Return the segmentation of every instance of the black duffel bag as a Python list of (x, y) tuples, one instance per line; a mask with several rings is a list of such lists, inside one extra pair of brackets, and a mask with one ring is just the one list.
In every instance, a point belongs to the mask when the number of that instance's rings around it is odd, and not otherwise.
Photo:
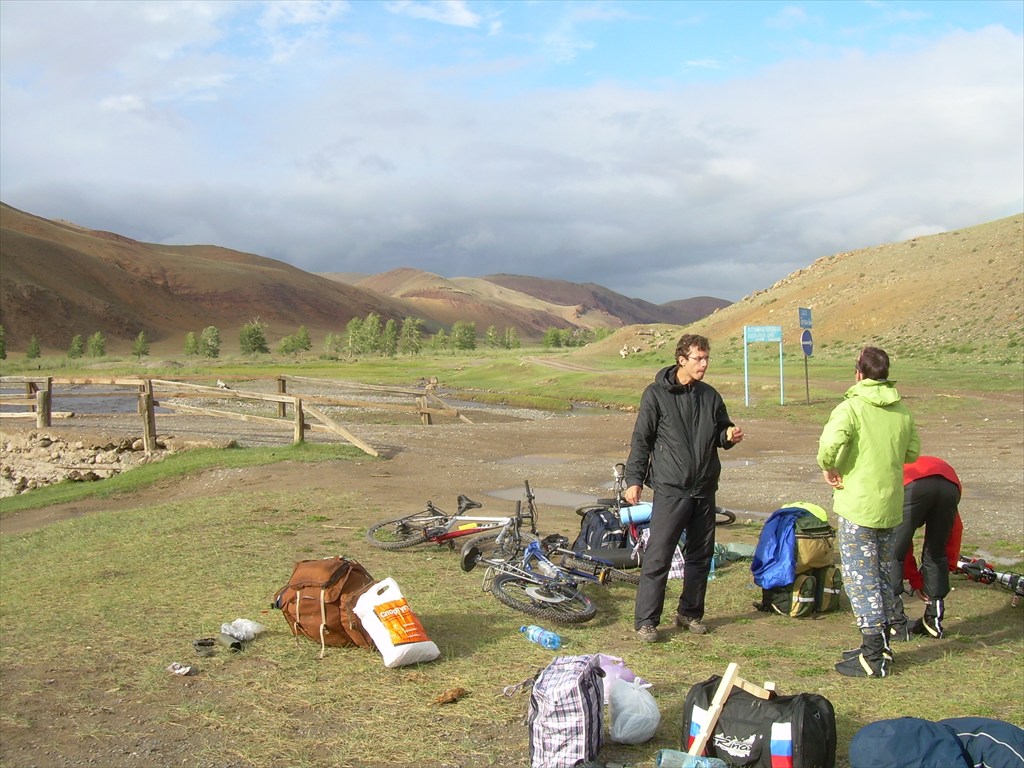
[[(828, 699), (818, 694), (804, 693), (784, 696), (772, 694), (768, 699), (760, 698), (738, 687), (733, 687), (727, 699), (704, 752), (705, 756), (716, 757), (731, 766), (748, 766), (762, 768), (785, 765), (795, 768), (834, 768), (837, 740), (834, 708)], [(716, 675), (691, 687), (684, 702), (681, 750), (687, 751), (698, 733), (722, 677)]]

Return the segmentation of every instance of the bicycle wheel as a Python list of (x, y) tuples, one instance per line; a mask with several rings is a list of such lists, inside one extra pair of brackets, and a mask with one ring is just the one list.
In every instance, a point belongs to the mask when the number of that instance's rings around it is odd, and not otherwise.
[(737, 518), (736, 513), (726, 508), (716, 506), (715, 513), (716, 511), (716, 525), (719, 526), (729, 525), (735, 522)]
[(573, 585), (554, 583), (542, 585), (510, 573), (496, 573), (491, 586), (491, 592), (500, 602), (513, 609), (535, 617), (556, 623), (571, 624), (586, 622), (596, 616), (596, 605)]
[(440, 519), (435, 515), (428, 516), (418, 513), (405, 517), (376, 523), (367, 529), (365, 538), (370, 544), (385, 550), (397, 550), (423, 543), (427, 541), (427, 531), (431, 524), (438, 525)]
[(626, 583), (634, 585), (640, 585), (640, 569), (624, 570), (567, 554), (562, 557), (561, 563), (563, 567), (582, 571), (602, 578), (602, 583)]
[(507, 537), (500, 549), (496, 542), (502, 529), (496, 527), (494, 530), (478, 535), (468, 540), (462, 551), (471, 546), (475, 546), (482, 555), (506, 559), (515, 555), (531, 542), (539, 540), (537, 536), (527, 531), (520, 531), (518, 542), (519, 546), (515, 546), (512, 537)]

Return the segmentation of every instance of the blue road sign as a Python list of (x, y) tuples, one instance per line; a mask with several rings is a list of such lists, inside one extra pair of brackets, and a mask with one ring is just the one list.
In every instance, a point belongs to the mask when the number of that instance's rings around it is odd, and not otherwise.
[(782, 342), (782, 326), (744, 326), (745, 342)]
[(799, 327), (805, 329), (813, 328), (811, 308), (798, 308), (799, 322)]
[(802, 331), (801, 338), (801, 345), (805, 356), (808, 357), (812, 356), (813, 348), (813, 341), (811, 332), (808, 328)]

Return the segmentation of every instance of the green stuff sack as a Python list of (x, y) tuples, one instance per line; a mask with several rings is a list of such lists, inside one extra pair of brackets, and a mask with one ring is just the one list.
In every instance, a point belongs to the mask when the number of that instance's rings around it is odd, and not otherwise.
[(810, 615), (815, 611), (817, 580), (813, 574), (802, 574), (797, 576), (793, 584), (782, 587), (770, 589), (762, 589), (762, 601), (760, 605), (754, 604), (758, 610), (798, 618)]
[(821, 613), (833, 612), (839, 610), (843, 583), (840, 569), (833, 565), (815, 570), (814, 575), (816, 580), (815, 611)]

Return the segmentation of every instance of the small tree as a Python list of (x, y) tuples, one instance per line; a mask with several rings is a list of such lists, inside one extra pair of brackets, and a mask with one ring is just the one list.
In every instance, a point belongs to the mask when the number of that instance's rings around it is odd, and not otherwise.
[(295, 335), (297, 348), (301, 351), (308, 351), (312, 349), (312, 343), (309, 332), (304, 325), (300, 325)]
[(454, 349), (461, 350), (472, 350), (476, 348), (476, 327), (474, 322), (462, 321), (461, 320), (454, 323), (451, 330), (451, 345)]
[(26, 353), (26, 358), (30, 360), (37, 359), (41, 356), (41, 351), (40, 344), (36, 336), (34, 333), (31, 337)]
[(387, 357), (393, 357), (397, 354), (398, 342), (397, 322), (392, 318), (387, 320), (384, 327), (381, 338), (381, 353)]
[(561, 331), (557, 328), (553, 327), (549, 327), (545, 332), (542, 341), (544, 348), (560, 348), (563, 344), (563, 336)]
[(509, 327), (504, 330), (503, 345), (505, 349), (517, 349), (520, 347), (520, 343), (516, 329), (513, 327)]
[(87, 352), (90, 357), (101, 357), (105, 356), (105, 339), (101, 331), (97, 331), (88, 338), (87, 345)]
[(362, 323), (359, 344), (360, 350), (363, 354), (380, 352), (382, 343), (382, 329), (381, 318), (378, 314), (370, 312)]
[(68, 357), (75, 359), (83, 357), (85, 353), (85, 346), (83, 338), (81, 334), (75, 334), (71, 342), (68, 352)]
[(197, 356), (200, 352), (199, 342), (195, 333), (190, 331), (186, 334), (184, 346), (184, 354), (188, 357), (192, 357)]
[(142, 356), (148, 356), (150, 352), (150, 346), (144, 331), (140, 331), (133, 345), (133, 353), (141, 363)]
[(407, 317), (403, 320), (399, 338), (398, 350), (400, 354), (416, 355), (421, 351), (422, 343), (422, 320), (419, 318)]
[(438, 351), (447, 350), (449, 347), (449, 339), (444, 329), (441, 327), (433, 337), (431, 343), (432, 350)]
[(340, 335), (333, 333), (328, 333), (324, 342), (324, 353), (328, 358), (337, 359), (341, 348), (342, 348), (343, 340)]
[(4, 329), (2, 325), (0, 325), (0, 359), (6, 359), (6, 346), (5, 333)]
[(256, 317), (242, 328), (240, 335), (240, 351), (244, 354), (254, 355), (260, 353), (270, 353), (266, 338), (266, 326), (257, 318)]
[(353, 357), (363, 352), (361, 346), (363, 319), (356, 317), (352, 317), (346, 326), (346, 333), (345, 346), (346, 352), (349, 357)]
[(486, 328), (485, 337), (486, 343), (489, 348), (496, 348), (500, 346), (497, 332), (495, 325), (491, 325)]
[(219, 329), (214, 326), (208, 326), (202, 330), (198, 345), (198, 351), (205, 357), (211, 359), (215, 359), (219, 357), (221, 345), (221, 341)]

